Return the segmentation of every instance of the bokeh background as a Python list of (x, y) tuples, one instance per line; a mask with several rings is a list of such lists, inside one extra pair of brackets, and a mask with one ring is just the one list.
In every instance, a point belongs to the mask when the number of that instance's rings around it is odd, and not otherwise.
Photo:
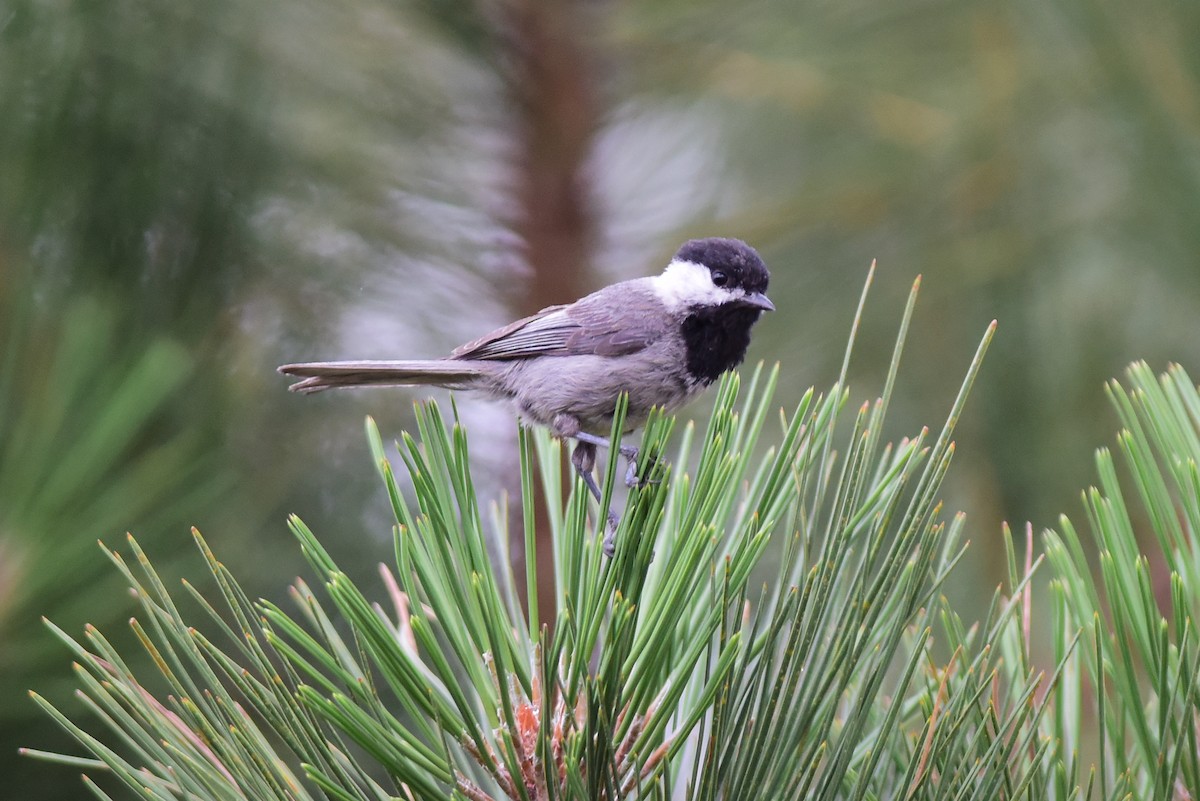
[[(895, 437), (941, 421), (986, 323), (998, 317), (1000, 330), (961, 428), (949, 506), (967, 511), (974, 549), (959, 579), (986, 588), (1000, 580), (1001, 521), (1051, 526), (1059, 512), (1077, 513), (1096, 445), (1110, 443), (1116, 424), (1102, 389), (1131, 360), (1178, 361), (1200, 376), (1200, 5), (1171, 2), (920, 0), (827, 3), (814, 0), (325, 0), (109, 0), (9, 0), (0, 4), (0, 775), (9, 798), (83, 798), (75, 773), (17, 758), (17, 746), (70, 747), (24, 695), (29, 687), (69, 703), (69, 655), (39, 623), (44, 614), (73, 633), (90, 620), (119, 642), (132, 605), (95, 540), (121, 546), (127, 530), (173, 572), (201, 579), (188, 528), (198, 526), (250, 591), (275, 598), (302, 568), (283, 516), (295, 511), (361, 576), (390, 553), (388, 517), (360, 431), (369, 412), (393, 438), (405, 426), (413, 394), (370, 392), (296, 398), (272, 368), (295, 359), (437, 355), (507, 319), (661, 267), (686, 237), (735, 235), (756, 244), (771, 266), (776, 312), (759, 325), (751, 358), (783, 362), (782, 404), (835, 380), (855, 303), (871, 260), (880, 265), (851, 376), (855, 403), (878, 393), (905, 296), (917, 273), (924, 287), (894, 408)], [(494, 496), (512, 473), (515, 426), (504, 408), (462, 401), (483, 489)]]

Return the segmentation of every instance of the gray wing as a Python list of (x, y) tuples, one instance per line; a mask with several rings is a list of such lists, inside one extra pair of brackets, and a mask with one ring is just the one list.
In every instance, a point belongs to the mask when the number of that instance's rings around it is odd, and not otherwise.
[(507, 360), (549, 355), (584, 355), (617, 356), (639, 351), (666, 333), (668, 327), (661, 304), (650, 290), (639, 281), (630, 281), (608, 287), (569, 305), (550, 307), (534, 315), (517, 321), (458, 348), (449, 357), (453, 359)]

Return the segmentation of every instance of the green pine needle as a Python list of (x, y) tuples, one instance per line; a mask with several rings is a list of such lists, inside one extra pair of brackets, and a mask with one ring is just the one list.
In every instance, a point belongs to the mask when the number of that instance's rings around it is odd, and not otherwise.
[[(78, 687), (92, 717), (78, 722), (38, 695), (33, 700), (89, 751), (89, 757), (26, 752), (94, 774), (106, 771), (142, 798), (265, 799), (544, 799), (689, 798), (934, 799), (1179, 797), (1200, 792), (1195, 712), (1200, 699), (1200, 660), (1194, 616), (1199, 609), (1200, 395), (1178, 366), (1157, 378), (1141, 363), (1108, 389), (1124, 426), (1117, 443), (1129, 480), (1107, 450), (1097, 454), (1098, 486), (1083, 495), (1089, 528), (1100, 550), (1098, 583), (1092, 579), (1082, 537), (1067, 519), (1045, 537), (1045, 560), (1053, 572), (1046, 601), (1034, 577), (1043, 566), (1029, 531), (1022, 550), (1006, 535), (1007, 577), (982, 622), (966, 624), (942, 591), (965, 550), (963, 516), (944, 520), (940, 492), (954, 454), (953, 433), (996, 326), (988, 326), (945, 421), (931, 442), (926, 430), (891, 444), (883, 436), (919, 280), (904, 311), (883, 394), (846, 417), (844, 380), (776, 415), (777, 368), (723, 376), (702, 429), (657, 414), (645, 425), (637, 471), (648, 482), (625, 492), (615, 450), (603, 466), (603, 502), (596, 505), (578, 480), (564, 486), (561, 445), (539, 430), (519, 434), (522, 517), (513, 533), (502, 505), (485, 516), (472, 482), (467, 432), (432, 403), (417, 405), (417, 436), (403, 434), (393, 462), (373, 421), (367, 421), (367, 442), (395, 514), (394, 559), (380, 569), (389, 592), (376, 602), (348, 579), (314, 533), (295, 517), (288, 522), (318, 582), (292, 587), (293, 609), (249, 599), (196, 531), (195, 538), (218, 589), (208, 598), (184, 582), (198, 619), (186, 615), (134, 539), (125, 555), (106, 551), (142, 608), (130, 623), (155, 675), (135, 676), (116, 647), (91, 626), (79, 640), (49, 624), (76, 659)], [(608, 505), (621, 511), (612, 560), (601, 549)], [(495, 552), (513, 546), (524, 548), (524, 584)], [(1152, 531), (1161, 562), (1143, 556), (1134, 535), (1141, 525)], [(553, 582), (555, 610), (538, 609), (539, 585)], [(1037, 636), (1048, 636), (1053, 662), (1039, 668)], [(537, 556), (540, 537), (551, 537), (551, 559)], [(624, 403), (614, 419), (613, 438), (623, 429)], [(546, 508), (544, 531), (534, 521), (538, 503)]]

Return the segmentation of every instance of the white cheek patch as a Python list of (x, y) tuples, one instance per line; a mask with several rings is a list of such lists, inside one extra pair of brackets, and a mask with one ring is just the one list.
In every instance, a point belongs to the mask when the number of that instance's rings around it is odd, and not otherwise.
[(703, 265), (688, 261), (673, 260), (663, 273), (653, 279), (655, 292), (666, 308), (671, 311), (698, 305), (718, 305), (745, 294), (743, 290), (732, 290), (715, 286), (712, 282), (710, 270)]

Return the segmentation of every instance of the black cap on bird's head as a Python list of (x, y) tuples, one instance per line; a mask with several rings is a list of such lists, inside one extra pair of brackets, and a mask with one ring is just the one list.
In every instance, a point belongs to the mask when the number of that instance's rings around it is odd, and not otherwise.
[(675, 255), (675, 260), (691, 262), (705, 266), (714, 274), (720, 272), (726, 277), (729, 286), (743, 289), (750, 293), (766, 293), (769, 281), (769, 273), (765, 264), (755, 249), (741, 240), (728, 238), (706, 238), (691, 240), (683, 244)]
[(708, 238), (687, 241), (678, 251), (663, 273), (651, 280), (651, 285), (668, 314), (681, 321), (680, 331), (685, 348), (687, 374), (699, 384), (710, 384), (723, 372), (740, 364), (749, 345), (751, 328), (764, 312), (776, 308), (765, 294), (769, 281), (769, 273), (762, 259), (754, 249), (739, 239)]
[(764, 262), (755, 249), (741, 240), (729, 238), (706, 238), (690, 240), (681, 246), (673, 259), (673, 263), (694, 264), (708, 269), (712, 287), (723, 291), (726, 301), (767, 311), (773, 310), (774, 306), (765, 294), (769, 283), (769, 272)]

